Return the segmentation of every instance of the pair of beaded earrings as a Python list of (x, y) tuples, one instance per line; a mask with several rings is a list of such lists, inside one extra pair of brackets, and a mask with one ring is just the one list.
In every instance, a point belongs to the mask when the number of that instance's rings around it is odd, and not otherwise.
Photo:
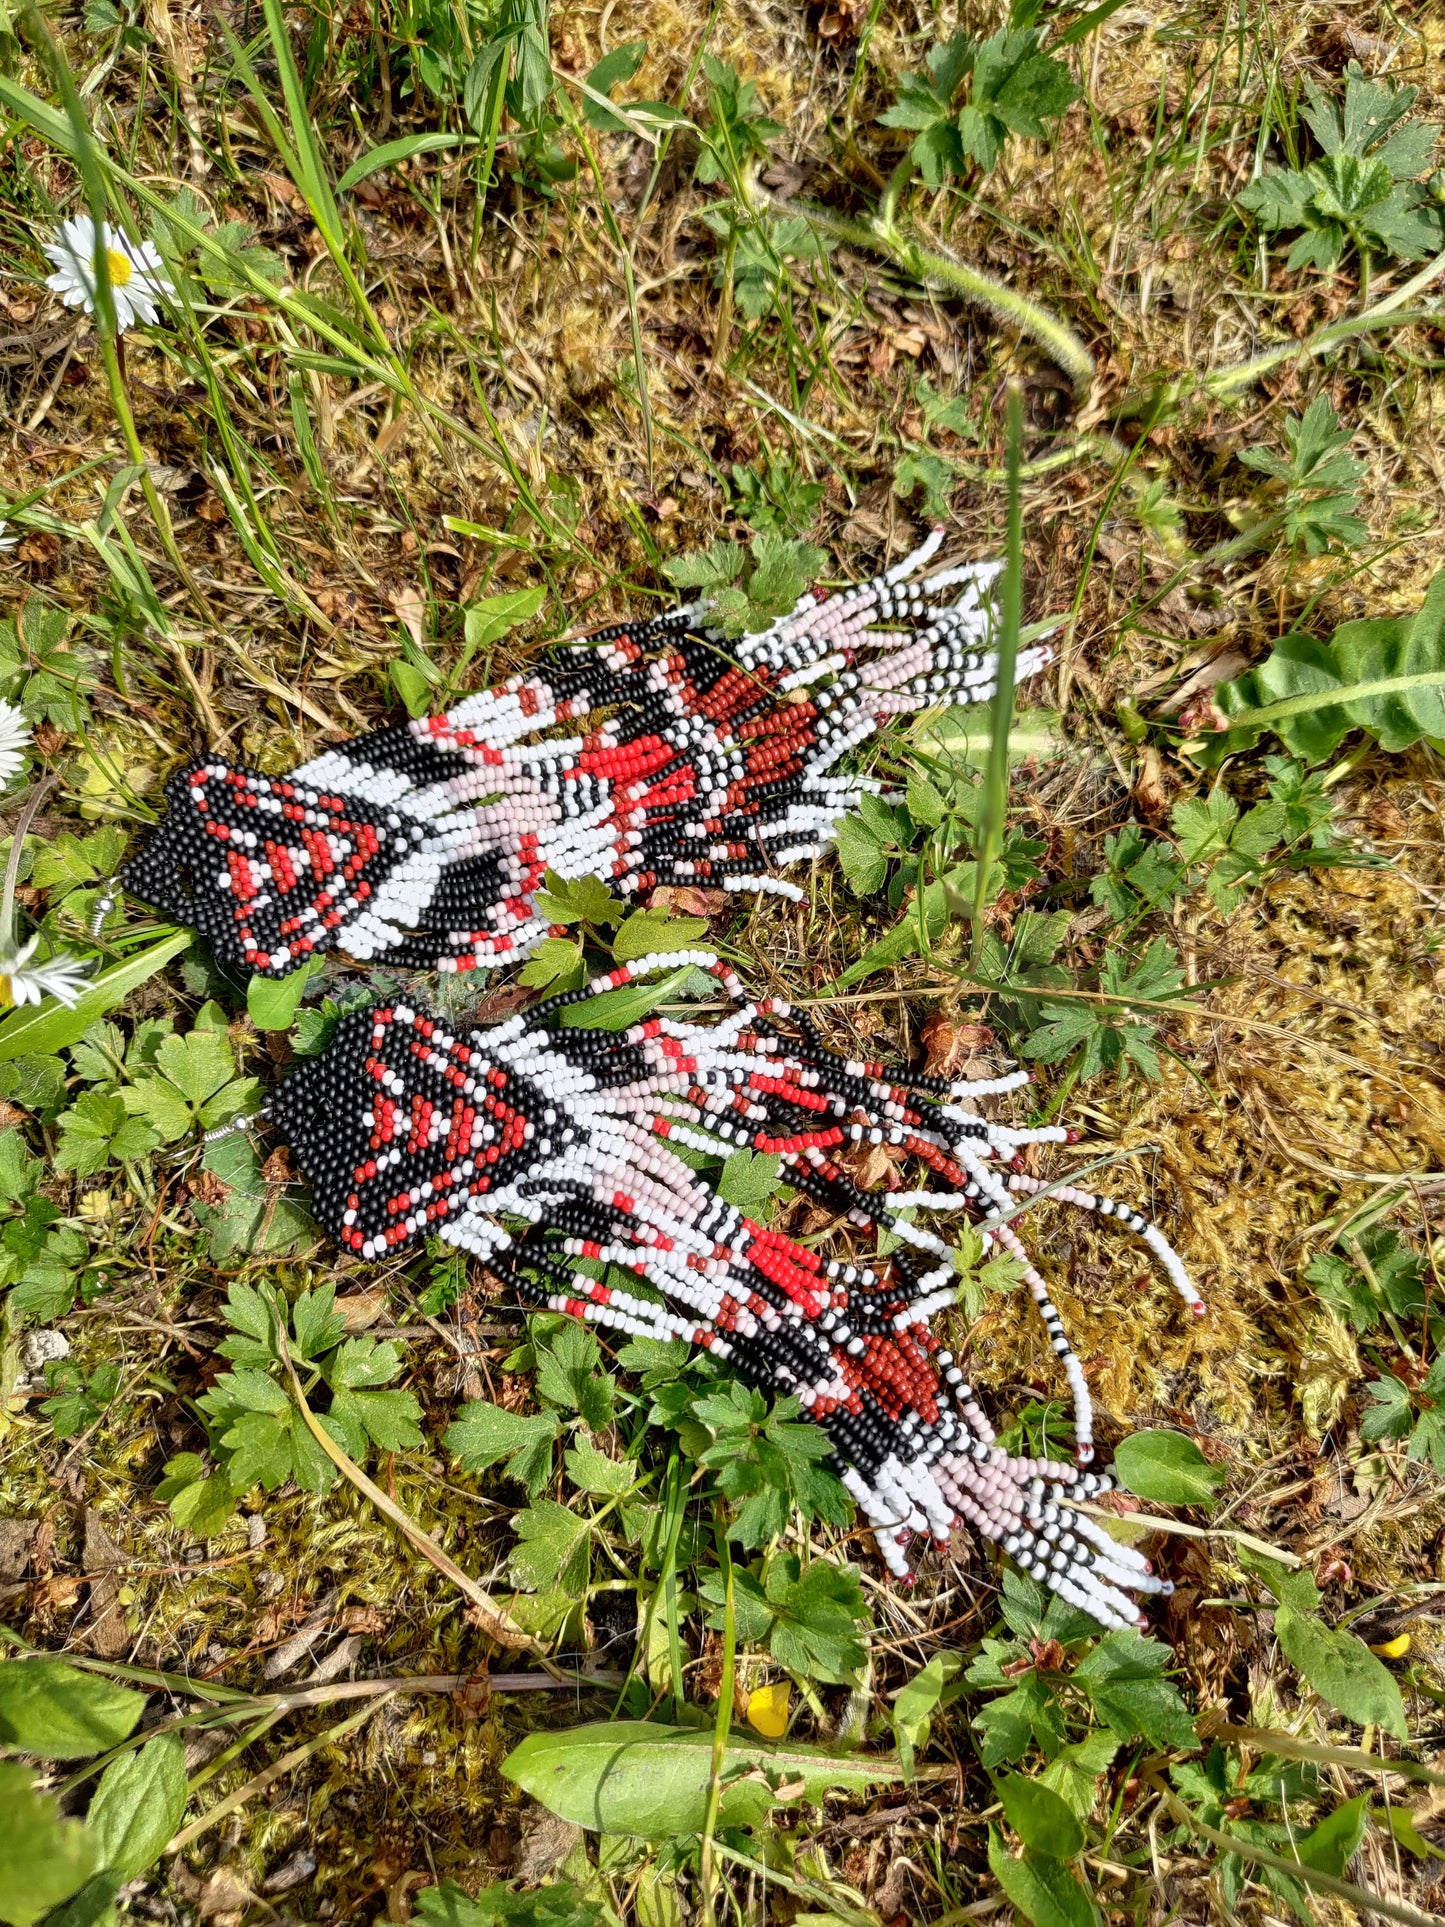
[[(1011, 1195), (1040, 1188), (1016, 1164), (1023, 1147), (1069, 1135), (985, 1122), (975, 1104), (1028, 1082), (1028, 1074), (950, 1083), (836, 1057), (804, 1014), (779, 1001), (753, 1003), (714, 952), (689, 950), (621, 967), (488, 1030), (463, 1034), (400, 1001), (344, 1018), (327, 1050), (290, 1074), (267, 1108), (313, 1188), (316, 1214), (347, 1251), (377, 1260), (432, 1234), (474, 1255), (530, 1301), (623, 1332), (686, 1340), (771, 1395), (791, 1394), (828, 1435), (839, 1475), (866, 1517), (889, 1571), (908, 1582), (907, 1541), (969, 1523), (1065, 1598), (1111, 1627), (1140, 1622), (1127, 1593), (1170, 1589), (1071, 1503), (1109, 1490), (1108, 1475), (1092, 1473), (1092, 1410), (1082, 1368), (1011, 1221)], [(920, 576), (942, 539), (939, 534), (890, 572), (828, 602), (809, 598), (768, 630), (725, 645), (699, 605), (557, 651), (544, 667), (467, 699), (449, 714), (359, 737), (280, 779), (203, 758), (170, 781), (170, 813), (120, 877), (127, 890), (195, 927), (227, 962), (275, 978), (332, 947), (397, 965), (456, 972), (520, 959), (550, 931), (534, 899), (545, 877), (598, 877), (626, 897), (675, 881), (803, 895), (774, 869), (823, 855), (849, 802), (876, 784), (835, 767), (890, 715), (993, 694), (998, 659), (989, 647), (991, 564)], [(970, 1210), (986, 1238), (1018, 1259), (1072, 1393), (1078, 1463), (1007, 1454), (929, 1319), (957, 1296), (953, 1249), (911, 1214)], [(724, 1158), (741, 1147), (778, 1156), (788, 1184), (888, 1250), (868, 1264), (829, 1258), (744, 1216), (679, 1151)], [(654, 1017), (621, 1033), (575, 1021), (588, 998), (681, 965), (711, 972), (740, 1008), (711, 1026)], [(856, 1142), (890, 1145), (947, 1187), (876, 1196), (857, 1187), (833, 1154)], [(1148, 1243), (1187, 1304), (1204, 1309), (1182, 1263), (1157, 1229), (1127, 1207), (1063, 1186), (1062, 1201), (1117, 1217)], [(1021, 679), (1048, 659), (1038, 647), (1019, 654)], [(615, 1264), (642, 1282), (638, 1289), (603, 1282)]]

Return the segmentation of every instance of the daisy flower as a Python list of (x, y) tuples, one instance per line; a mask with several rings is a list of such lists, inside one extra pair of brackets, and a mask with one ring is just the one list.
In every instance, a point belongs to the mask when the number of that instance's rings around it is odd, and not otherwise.
[(22, 767), (31, 742), (30, 728), (22, 711), (7, 701), (0, 700), (0, 788), (9, 783)]
[(8, 532), (8, 524), (4, 518), (0, 516), (0, 554), (12, 549), (17, 545), (19, 538), (15, 535)]
[(89, 963), (68, 952), (58, 952), (38, 963), (32, 961), (40, 941), (38, 934), (19, 947), (6, 946), (0, 953), (0, 1006), (38, 1004), (48, 995), (70, 1008), (74, 1008), (85, 985)]
[[(102, 222), (98, 240), (107, 260), (118, 333), (124, 333), (139, 321), (149, 325), (157, 319), (159, 297), (173, 292), (157, 247), (151, 242), (137, 243)], [(59, 294), (65, 305), (80, 308), (93, 315), (96, 311), (97, 284), (95, 266), (97, 225), (88, 214), (63, 222), (55, 240), (43, 249), (57, 271), (46, 279), (45, 285)]]

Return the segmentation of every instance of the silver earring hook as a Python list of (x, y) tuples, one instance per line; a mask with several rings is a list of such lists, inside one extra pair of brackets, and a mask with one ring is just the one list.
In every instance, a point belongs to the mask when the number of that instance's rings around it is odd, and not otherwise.
[(118, 901), (118, 890), (113, 879), (106, 882), (102, 894), (93, 905), (89, 925), (89, 934), (92, 941), (99, 941), (106, 921), (116, 908)]

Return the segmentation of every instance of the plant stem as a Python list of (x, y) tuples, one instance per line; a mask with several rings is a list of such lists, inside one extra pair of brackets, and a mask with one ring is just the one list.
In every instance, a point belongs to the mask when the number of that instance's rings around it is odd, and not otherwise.
[(736, 1642), (734, 1570), (725, 1530), (718, 1530), (716, 1540), (724, 1586), (724, 1614), (722, 1670), (713, 1739), (712, 1758), (703, 1828), (700, 1838), (699, 1868), (702, 1897), (703, 1927), (716, 1927), (714, 1838), (720, 1807), (721, 1779), (732, 1720), (735, 1690)]
[(1017, 382), (1010, 382), (1007, 397), (1007, 538), (997, 645), (996, 685), (991, 704), (991, 736), (985, 768), (975, 863), (972, 944), (973, 968), (978, 968), (985, 932), (984, 915), (988, 904), (990, 874), (1003, 841), (1008, 787), (1008, 746), (1014, 711), (1014, 688), (1021, 620), (1022, 518), (1020, 473), (1023, 425), (1022, 394)]
[(890, 258), (925, 285), (952, 294), (990, 312), (1037, 343), (1071, 379), (1077, 393), (1085, 392), (1095, 376), (1093, 356), (1068, 326), (1047, 309), (981, 271), (925, 246), (894, 223), (879, 217), (866, 221), (843, 216), (823, 207), (790, 201), (778, 211), (802, 216), (823, 233)]
[(52, 774), (47, 774), (36, 787), (24, 808), (14, 830), (4, 878), (3, 893), (0, 897), (0, 955), (10, 956), (16, 948), (14, 925), (14, 899), (25, 838), (41, 804), (58, 779)]

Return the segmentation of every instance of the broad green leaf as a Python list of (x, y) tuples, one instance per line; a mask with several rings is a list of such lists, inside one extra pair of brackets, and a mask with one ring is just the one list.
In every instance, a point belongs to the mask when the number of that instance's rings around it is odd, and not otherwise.
[(1343, 1876), (1346, 1866), (1360, 1846), (1369, 1823), (1370, 1793), (1365, 1793), (1343, 1803), (1320, 1822), (1295, 1845), (1301, 1862), (1337, 1878)]
[(202, 1459), (195, 1453), (183, 1453), (168, 1461), (165, 1468), (166, 1475), (157, 1487), (154, 1496), (167, 1505), (176, 1524), (201, 1539), (211, 1537), (231, 1518), (236, 1496), (229, 1479), (222, 1471), (206, 1475)]
[(606, 991), (564, 1008), (559, 1014), (559, 1022), (564, 1026), (621, 1032), (642, 1021), (658, 1006), (675, 999), (693, 975), (690, 967), (671, 971), (663, 978)]
[(527, 1591), (541, 1591), (557, 1585), (577, 1597), (586, 1585), (590, 1547), (590, 1519), (550, 1500), (540, 1499), (511, 1521), (519, 1539), (510, 1556), (509, 1569), (514, 1583)]
[(1209, 1463), (1194, 1441), (1182, 1434), (1158, 1429), (1126, 1436), (1115, 1450), (1114, 1469), (1124, 1487), (1136, 1496), (1165, 1505), (1213, 1505), (1228, 1475), (1226, 1467)]
[(489, 646), (522, 622), (530, 620), (539, 613), (546, 599), (546, 588), (536, 587), (481, 598), (467, 607), (464, 613), (464, 638), (468, 655)]
[(1060, 1795), (1040, 1782), (1017, 1774), (1010, 1774), (997, 1783), (997, 1789), (1008, 1823), (1028, 1847), (1038, 1853), (1064, 1860), (1073, 1859), (1084, 1846), (1084, 1832), (1073, 1812)]
[(778, 1186), (781, 1159), (772, 1154), (739, 1150), (726, 1158), (717, 1185), (717, 1195), (757, 1222), (763, 1222), (767, 1207)]
[(144, 1707), (146, 1696), (56, 1659), (10, 1659), (0, 1663), (0, 1743), (49, 1759), (81, 1759), (115, 1746), (132, 1732)]
[(461, 136), (434, 131), (409, 135), (374, 147), (354, 161), (337, 182), (337, 193), (347, 192), (375, 173), (421, 154), (448, 151), (464, 143)]
[(1035, 1927), (1097, 1927), (1098, 1916), (1091, 1897), (1062, 1860), (1028, 1851), (1021, 1860), (1009, 1856), (997, 1829), (990, 1828), (988, 1859), (991, 1871), (1018, 1912)]
[(1276, 1612), (1275, 1630), (1283, 1651), (1313, 1690), (1357, 1725), (1378, 1725), (1402, 1740), (1407, 1737), (1407, 1727), (1399, 1685), (1384, 1665), (1355, 1634), (1329, 1629), (1318, 1618), (1282, 1603)]
[(616, 1496), (627, 1493), (637, 1481), (637, 1468), (632, 1462), (615, 1460), (600, 1450), (587, 1437), (578, 1435), (575, 1444), (564, 1454), (564, 1464), (569, 1480), (582, 1491), (601, 1496)]
[(878, 838), (861, 816), (851, 815), (844, 818), (838, 827), (836, 844), (840, 865), (851, 888), (858, 896), (870, 896), (881, 888), (887, 877), (888, 857)]
[(1142, 1736), (1157, 1748), (1194, 1748), (1197, 1744), (1193, 1723), (1176, 1686), (1162, 1674), (1170, 1658), (1169, 1648), (1128, 1629), (1111, 1633), (1077, 1666), (1073, 1678), (1088, 1694), (1106, 1723), (1124, 1738)]
[(695, 917), (670, 917), (664, 912), (642, 911), (629, 916), (619, 929), (612, 945), (614, 958), (619, 962), (633, 962), (652, 955), (671, 952), (695, 946), (708, 935), (707, 919)]
[(105, 1865), (132, 1879), (155, 1862), (178, 1827), (187, 1803), (187, 1782), (184, 1747), (176, 1735), (162, 1735), (111, 1762), (102, 1774), (87, 1814), (87, 1825), (100, 1844)]
[(0, 1875), (0, 1920), (14, 1927), (29, 1927), (82, 1887), (101, 1860), (97, 1843), (79, 1821), (61, 1818), (57, 1800), (37, 1790), (30, 1770), (13, 1763), (0, 1763)]
[(538, 1492), (552, 1470), (552, 1448), (561, 1426), (554, 1412), (529, 1415), (512, 1412), (480, 1399), (466, 1404), (444, 1436), (444, 1443), (467, 1471), (479, 1471), (506, 1460), (509, 1471), (533, 1493)]
[(38, 1007), (19, 1009), (0, 1022), (0, 1063), (24, 1055), (47, 1055), (78, 1042), (91, 1025), (192, 944), (192, 932), (174, 930), (142, 952), (108, 968), (93, 979), (72, 1010), (49, 1000)]
[(499, 1882), (484, 1889), (473, 1899), (451, 1881), (421, 1890), (414, 1898), (414, 1917), (429, 1927), (491, 1927), (500, 1922), (512, 1927), (599, 1927), (605, 1916), (600, 1906), (582, 1895), (570, 1880), (563, 1878), (529, 1892), (515, 1893)]
[[(683, 1729), (623, 1720), (530, 1735), (503, 1762), (504, 1774), (558, 1816), (595, 1831), (659, 1840), (700, 1831), (703, 1824), (712, 1765), (712, 1728)], [(897, 1761), (729, 1738), (724, 1747), (719, 1827), (748, 1826), (762, 1821), (772, 1804), (771, 1786), (802, 1782), (806, 1797), (815, 1801), (829, 1788), (860, 1790), (902, 1779)]]
[(257, 975), (252, 976), (247, 987), (247, 1012), (257, 1029), (265, 1031), (285, 1031), (291, 1028), (303, 993), (310, 979), (324, 968), (324, 959), (312, 957), (306, 960), (299, 968), (280, 979), (270, 979)]
[(1405, 618), (1370, 618), (1341, 625), (1327, 643), (1297, 633), (1282, 638), (1266, 661), (1240, 679), (1218, 685), (1215, 698), (1229, 720), (1229, 729), (1216, 737), (1201, 737), (1189, 746), (1208, 762), (1250, 746), (1264, 730), (1271, 729), (1299, 756), (1316, 763), (1333, 752), (1351, 728), (1367, 728), (1386, 750), (1398, 751), (1421, 739), (1445, 740), (1445, 572), (1437, 573), (1418, 612)]

